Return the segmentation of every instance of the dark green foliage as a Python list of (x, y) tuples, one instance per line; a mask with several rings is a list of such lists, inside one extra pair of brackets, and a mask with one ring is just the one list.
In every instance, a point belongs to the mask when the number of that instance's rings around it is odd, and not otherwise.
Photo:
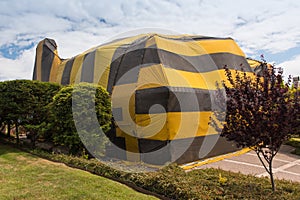
[(52, 102), (53, 97), (61, 88), (61, 86), (57, 84), (53, 83), (44, 82), (32, 81), (32, 88), (33, 100), (30, 104), (30, 110), (29, 112), (31, 117), (29, 118), (24, 126), (29, 132), (30, 133), (30, 137), (34, 145), (36, 139), (39, 137), (41, 138), (43, 131), (42, 127), (44, 123), (48, 120), (48, 109), (47, 105)]
[[(0, 127), (3, 131), (6, 124), (9, 136), (10, 130), (14, 125), (16, 131), (17, 141), (19, 141), (19, 136), (18, 131), (20, 126), (23, 128), (34, 145), (37, 139), (49, 142), (53, 142), (58, 145), (68, 147), (71, 153), (78, 153), (82, 151), (84, 147), (81, 141), (84, 140), (84, 143), (93, 154), (103, 154), (106, 138), (104, 134), (99, 132), (100, 128), (105, 132), (109, 130), (111, 122), (111, 104), (109, 96), (105, 89), (99, 86), (90, 84), (82, 83), (75, 86), (67, 86), (63, 88), (57, 84), (36, 81), (24, 80), (15, 80), (11, 81), (0, 82)], [(77, 96), (79, 101), (75, 102), (76, 106), (72, 106), (73, 95)], [(73, 116), (78, 120), (75, 127)], [(79, 138), (77, 131), (79, 131), (83, 137)]]
[(8, 82), (0, 82), (0, 118), (1, 126), (7, 125), (7, 130), (8, 128), (7, 135), (10, 136), (11, 119), (9, 117), (9, 113), (12, 112), (12, 109), (10, 105), (9, 105), (11, 100), (9, 99), (11, 98), (7, 95), (9, 94)]
[[(49, 111), (50, 122), (45, 126), (46, 128), (45, 134), (52, 134), (52, 139), (55, 144), (69, 147), (70, 153), (75, 154), (82, 152), (85, 145), (92, 154), (104, 153), (99, 151), (103, 150), (107, 140), (104, 134), (101, 134), (100, 127), (105, 133), (109, 130), (111, 122), (111, 104), (109, 94), (101, 86), (85, 83), (81, 83), (74, 86), (73, 85), (64, 87), (54, 96), (53, 101), (49, 106)], [(75, 96), (77, 100), (73, 100)], [(84, 144), (83, 146), (82, 140), (84, 140)], [(78, 132), (79, 132), (81, 137), (80, 138)], [(96, 120), (96, 126), (95, 123), (95, 118)]]
[(0, 82), (0, 109), (1, 121), (8, 125), (14, 125), (15, 127), (17, 138), (18, 140), (18, 131), (20, 126), (24, 127), (27, 133), (28, 131), (34, 140), (35, 139), (39, 129), (39, 126), (47, 116), (45, 106), (52, 101), (52, 98), (56, 92), (60, 89), (59, 85), (51, 83), (46, 83), (37, 81), (23, 80), (14, 80), (12, 81)]
[[(219, 88), (217, 96), (219, 101), (219, 107), (227, 108), (226, 112), (216, 112), (211, 124), (222, 132), (221, 136), (225, 137), (231, 141), (235, 141), (238, 147), (250, 147), (256, 152), (263, 166), (270, 175), (273, 190), (275, 190), (274, 180), (273, 182), (272, 163), (273, 159), (283, 142), (285, 141), (294, 133), (297, 126), (297, 116), (299, 113), (299, 100), (298, 93), (291, 94), (290, 89), (288, 84), (283, 84), (282, 70), (277, 72), (272, 68), (264, 71), (262, 77), (258, 76), (254, 79), (246, 75), (246, 73), (237, 73), (235, 78), (226, 67), (227, 78), (231, 85), (226, 85), (224, 81), (222, 85), (225, 89), (227, 98), (225, 99), (222, 95), (224, 90)], [(226, 113), (225, 123), (220, 128), (218, 120), (223, 118)]]

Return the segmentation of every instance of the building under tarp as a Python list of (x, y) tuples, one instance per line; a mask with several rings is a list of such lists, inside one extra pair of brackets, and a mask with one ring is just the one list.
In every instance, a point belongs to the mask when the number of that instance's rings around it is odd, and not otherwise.
[(57, 53), (57, 45), (53, 39), (44, 39), (38, 44), (34, 69), (33, 79), (43, 81), (54, 82), (65, 85), (83, 82), (97, 83), (105, 88), (112, 95), (114, 123), (112, 129), (107, 135), (116, 146), (127, 151), (120, 151), (113, 147), (107, 148), (107, 154), (114, 157), (136, 161), (140, 160), (148, 163), (161, 164), (167, 162), (185, 163), (201, 159), (229, 153), (237, 150), (234, 144), (221, 137), (209, 124), (209, 119), (215, 109), (214, 98), (214, 93), (216, 89), (216, 83), (226, 79), (224, 65), (233, 71), (243, 69), (246, 73), (253, 74), (253, 69), (258, 68), (259, 62), (252, 61), (248, 63), (243, 52), (232, 38), (221, 38), (187, 35), (178, 35), (143, 34), (135, 36), (122, 38), (98, 46), (69, 59), (61, 59)]

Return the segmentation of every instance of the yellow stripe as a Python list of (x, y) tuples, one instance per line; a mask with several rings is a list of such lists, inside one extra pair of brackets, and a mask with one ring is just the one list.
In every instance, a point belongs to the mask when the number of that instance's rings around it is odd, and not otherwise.
[(202, 48), (206, 50), (208, 54), (216, 53), (220, 53), (224, 52), (233, 54), (245, 57), (245, 55), (243, 51), (240, 48), (235, 41), (231, 39), (217, 40), (213, 40), (207, 39), (209, 40), (200, 40), (196, 42), (202, 47)]
[[(131, 136), (134, 132), (138, 138), (143, 139), (162, 140), (161, 141), (196, 137), (210, 135), (214, 134), (218, 134), (213, 127), (209, 126), (210, 116), (214, 113), (210, 112), (168, 112), (170, 113), (147, 114), (135, 114), (135, 127), (126, 120), (117, 122), (120, 126), (116, 132), (117, 137), (125, 137), (127, 132)], [(124, 130), (120, 130), (121, 127)]]
[(154, 37), (152, 37), (146, 41), (145, 47), (147, 48), (151, 46), (154, 46), (155, 48), (156, 42), (156, 41)]
[(36, 52), (37, 52), (36, 55), (37, 53), (36, 58), (36, 70), (37, 80), (41, 80), (41, 74), (42, 68), (41, 64), (42, 62), (43, 46), (44, 42), (45, 41), (41, 42), (38, 44)]
[(163, 86), (167, 86), (169, 85), (165, 72), (164, 68), (162, 64), (157, 64), (147, 67), (141, 68), (139, 73), (137, 86), (139, 89), (152, 88)]
[[(223, 79), (227, 85), (230, 85), (229, 81), (228, 81), (224, 69), (201, 73), (183, 71), (170, 68), (162, 67), (159, 65), (154, 65), (146, 68), (141, 68), (139, 75), (138, 83), (137, 87), (140, 89), (153, 88), (162, 86), (185, 87), (202, 89), (215, 90), (216, 88), (216, 81), (220, 84)], [(254, 78), (255, 76), (253, 72), (246, 72), (247, 76)], [(231, 70), (234, 79), (235, 75), (236, 77), (236, 72), (233, 70)]]
[(245, 57), (245, 55), (243, 52), (235, 42), (234, 40), (230, 39), (223, 39), (225, 40), (219, 39), (198, 40), (191, 40), (190, 42), (177, 40), (171, 40), (157, 36), (154, 36), (158, 48), (161, 49), (177, 54), (189, 56), (197, 56), (206, 54), (221, 53), (226, 52)]
[[(139, 127), (137, 129), (137, 137), (146, 139), (159, 140), (163, 141), (167, 140), (171, 140), (204, 136), (218, 133), (212, 127), (208, 125), (209, 121), (209, 118), (212, 114), (212, 112), (168, 112), (170, 113), (150, 114), (136, 114), (136, 123)], [(159, 121), (166, 119), (165, 124), (162, 126)], [(160, 128), (156, 133), (153, 133), (153, 130), (157, 129)]]
[(129, 135), (126, 135), (125, 138), (126, 152), (127, 160), (134, 162), (136, 162), (140, 161), (140, 156), (139, 152), (138, 141), (136, 137), (133, 137)]
[(168, 113), (160, 113), (158, 114), (136, 114), (135, 118), (136, 122), (136, 129), (137, 137), (145, 139), (160, 140), (164, 141), (170, 139), (170, 133), (168, 129)]
[(139, 150), (138, 141), (137, 137), (135, 137), (129, 134), (127, 134), (121, 130), (121, 129), (117, 127), (116, 130), (116, 136), (119, 137), (124, 137), (125, 141), (126, 154), (127, 160), (134, 162), (140, 161), (140, 157)]
[(62, 83), (62, 78), (65, 67), (68, 60), (63, 60), (65, 61), (62, 61), (58, 67), (56, 78), (56, 82), (60, 84)]
[(118, 46), (105, 46), (97, 49), (96, 51), (94, 67), (94, 82), (97, 83), (105, 88), (107, 88), (108, 81), (110, 70), (110, 66), (113, 61), (112, 58), (115, 52), (116, 48), (120, 47)]
[(86, 55), (82, 54), (80, 55), (75, 57), (74, 62), (72, 66), (72, 68), (70, 78), (70, 84), (79, 83), (81, 78), (81, 72), (83, 61), (83, 60), (85, 56)]
[(54, 57), (52, 62), (51, 69), (50, 73), (49, 82), (57, 82), (57, 76), (59, 76), (58, 71), (60, 66), (59, 66), (61, 62), (61, 60), (57, 55), (57, 51), (56, 49), (53, 53), (55, 54), (53, 55)]
[(180, 165), (181, 168), (185, 170), (192, 170), (194, 168), (199, 167), (203, 165), (212, 163), (220, 161), (224, 159), (233, 157), (234, 156), (238, 156), (246, 153), (252, 150), (249, 148), (244, 148), (244, 149), (231, 153), (230, 153), (223, 155), (210, 158), (204, 160), (196, 161), (191, 163), (183, 164), (185, 165)]
[(247, 59), (247, 61), (251, 68), (254, 69), (262, 64), (261, 62), (255, 60), (249, 59)]

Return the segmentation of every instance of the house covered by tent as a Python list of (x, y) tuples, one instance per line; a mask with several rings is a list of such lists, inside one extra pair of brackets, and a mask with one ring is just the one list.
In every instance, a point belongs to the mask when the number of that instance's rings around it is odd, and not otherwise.
[(122, 38), (97, 46), (69, 59), (61, 59), (58, 55), (55, 40), (45, 38), (38, 44), (33, 76), (34, 80), (54, 82), (64, 85), (82, 82), (96, 83), (104, 87), (112, 95), (114, 121), (112, 129), (107, 135), (112, 143), (117, 146), (106, 150), (109, 155), (115, 157), (136, 161), (140, 160), (148, 163), (161, 164), (167, 162), (185, 163), (201, 159), (229, 153), (237, 150), (234, 144), (221, 137), (209, 124), (209, 120), (214, 110), (218, 109), (215, 103), (214, 93), (216, 89), (216, 83), (226, 79), (224, 65), (233, 71), (243, 69), (246, 73), (253, 74), (254, 69), (259, 67), (259, 63), (254, 61), (247, 61), (243, 52), (232, 38), (219, 38), (189, 35), (176, 35), (142, 34), (135, 36)]

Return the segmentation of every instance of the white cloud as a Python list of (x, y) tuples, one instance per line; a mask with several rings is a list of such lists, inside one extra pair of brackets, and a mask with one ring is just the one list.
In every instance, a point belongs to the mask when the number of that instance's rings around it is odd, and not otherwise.
[(6, 58), (0, 57), (0, 80), (4, 80), (23, 79), (31, 79), (32, 77), (33, 72), (34, 60), (32, 56), (34, 53), (34, 49), (29, 49), (31, 50), (26, 50), (22, 52), (21, 56), (15, 60), (8, 59)]
[(289, 75), (290, 75), (294, 77), (299, 76), (300, 76), (300, 55), (296, 56), (290, 60), (284, 62), (277, 65), (278, 67), (282, 67), (283, 69), (284, 75), (286, 79)]
[[(45, 37), (53, 38), (57, 41), (59, 53), (64, 58), (73, 56), (92, 47), (100, 44), (115, 35), (137, 28), (152, 27), (166, 29), (181, 33), (187, 33), (212, 36), (232, 37), (238, 41), (244, 51), (249, 54), (255, 54), (262, 50), (269, 53), (279, 53), (300, 45), (300, 28), (297, 23), (300, 18), (300, 2), (292, 0), (277, 1), (265, 0), (267, 1), (254, 0), (250, 2), (231, 0), (224, 1), (220, 0), (177, 0), (173, 1), (165, 0), (118, 0), (114, 1), (104, 0), (91, 0), (87, 1), (81, 0), (46, 0), (42, 1), (30, 0), (0, 0), (0, 29), (1, 33), (0, 42), (0, 48), (6, 45), (13, 44), (24, 47), (32, 43), (37, 44), (37, 42)], [(0, 57), (1, 77), (11, 78), (14, 73), (16, 78), (32, 72), (33, 65), (28, 65), (33, 62), (35, 54), (34, 48), (19, 56), (17, 60), (12, 60)], [(2, 75), (4, 66), (13, 64), (18, 65), (25, 64), (20, 70), (6, 71), (7, 75)]]

